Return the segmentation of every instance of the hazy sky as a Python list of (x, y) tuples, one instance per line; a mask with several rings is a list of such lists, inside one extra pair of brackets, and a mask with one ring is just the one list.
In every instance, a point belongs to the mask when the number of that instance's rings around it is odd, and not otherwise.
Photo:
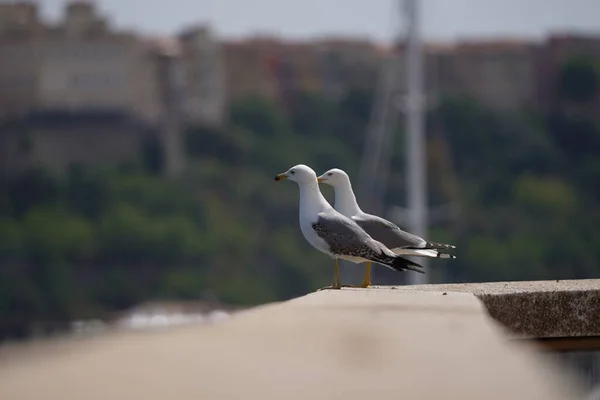
[[(397, 1), (391, 0), (95, 0), (101, 10), (121, 27), (136, 28), (148, 33), (175, 33), (185, 25), (196, 22), (209, 22), (220, 36), (235, 37), (256, 33), (276, 33), (291, 37), (302, 38), (330, 34), (361, 36), (383, 41), (389, 40), (394, 34), (394, 23), (399, 21)], [(458, 37), (491, 36), (518, 37), (541, 36), (549, 31), (573, 30), (600, 33), (600, 0), (422, 0), (423, 30), (427, 38), (437, 40), (452, 40)], [(58, 15), (65, 0), (38, 0), (47, 15), (54, 17)]]

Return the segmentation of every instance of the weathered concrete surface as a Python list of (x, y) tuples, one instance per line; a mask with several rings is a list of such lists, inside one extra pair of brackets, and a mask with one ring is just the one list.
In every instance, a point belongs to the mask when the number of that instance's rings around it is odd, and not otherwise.
[(509, 341), (471, 293), (405, 292), (397, 290), (345, 290), (323, 291), (290, 301), (242, 312), (220, 325), (183, 327), (161, 331), (113, 334), (98, 338), (42, 345), (33, 348), (0, 352), (0, 400), (26, 400), (49, 399), (72, 400), (257, 399), (264, 400), (327, 399), (362, 400), (374, 397), (381, 399), (495, 399), (564, 400), (579, 398), (579, 392), (563, 374), (542, 362), (530, 348)]
[(539, 338), (600, 336), (600, 279), (584, 280), (501, 282), (458, 284), (398, 286), (396, 290), (407, 291), (434, 291), (472, 293), (482, 301), (490, 315), (517, 336)]

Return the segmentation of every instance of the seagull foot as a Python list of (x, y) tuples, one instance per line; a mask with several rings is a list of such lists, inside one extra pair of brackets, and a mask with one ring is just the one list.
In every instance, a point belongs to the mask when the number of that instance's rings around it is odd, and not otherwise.
[(317, 291), (328, 290), (338, 290), (342, 288), (340, 287), (336, 287), (329, 285), (331, 286), (328, 286), (317, 289)]
[(346, 285), (347, 287), (356, 288), (368, 288), (372, 286), (370, 283), (363, 283), (359, 285)]
[(349, 288), (353, 288), (357, 286), (349, 285), (345, 285), (335, 286), (331, 285), (329, 286), (328, 286), (317, 289), (317, 291), (326, 290), (340, 290), (340, 289), (345, 287)]

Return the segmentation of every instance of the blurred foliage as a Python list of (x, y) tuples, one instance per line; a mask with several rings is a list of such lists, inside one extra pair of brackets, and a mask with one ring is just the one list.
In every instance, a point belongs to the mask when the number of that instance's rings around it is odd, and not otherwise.
[[(264, 99), (252, 97), (231, 104), (228, 124), (222, 128), (190, 127), (186, 133), (187, 171), (175, 181), (160, 176), (164, 158), (160, 144), (150, 138), (141, 149), (143, 168), (89, 168), (76, 164), (61, 173), (38, 168), (0, 182), (0, 335), (24, 335), (36, 323), (63, 321), (122, 310), (144, 300), (166, 298), (198, 299), (209, 291), (230, 304), (251, 304), (294, 297), (329, 283), (333, 261), (308, 246), (298, 229), (298, 189), (292, 183), (273, 183), (273, 176), (300, 162), (310, 165), (319, 173), (335, 166), (345, 169), (356, 182), (373, 93), (352, 89), (337, 103), (314, 93), (299, 94), (288, 111)], [(432, 228), (430, 239), (457, 244), (457, 260), (432, 262), (432, 280), (457, 281), (584, 278), (600, 275), (600, 236), (595, 233), (599, 223), (600, 134), (597, 114), (587, 112), (586, 103), (594, 100), (599, 80), (588, 62), (578, 59), (566, 63), (558, 83), (558, 96), (569, 100), (558, 105), (546, 115), (490, 110), (467, 98), (446, 99), (429, 115), (429, 173), (431, 205), (452, 204), (459, 218), (439, 220)], [(400, 130), (392, 143), (392, 169), (386, 198), (397, 205), (405, 195), (403, 139)], [(333, 200), (331, 188), (323, 187), (324, 194)], [(390, 284), (404, 279), (396, 274)]]
[(562, 99), (579, 103), (592, 101), (597, 96), (598, 88), (600, 84), (600, 77), (598, 73), (598, 67), (597, 63), (593, 58), (584, 56), (577, 56), (570, 59), (565, 62), (560, 72), (559, 83), (559, 94)]

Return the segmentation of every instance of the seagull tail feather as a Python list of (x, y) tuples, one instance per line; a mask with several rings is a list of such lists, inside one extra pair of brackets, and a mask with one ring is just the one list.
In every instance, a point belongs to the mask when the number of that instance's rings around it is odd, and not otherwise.
[(448, 244), (439, 243), (435, 242), (426, 242), (424, 246), (420, 247), (411, 246), (407, 247), (403, 247), (395, 250), (396, 254), (400, 254), (404, 255), (425, 257), (440, 258), (448, 258), (453, 259), (457, 257), (446, 252), (456, 248), (456, 246)]
[(450, 254), (441, 252), (441, 251), (435, 249), (415, 248), (412, 247), (408, 248), (403, 248), (394, 250), (395, 254), (407, 256), (427, 257), (432, 258), (454, 259), (457, 256)]
[(456, 246), (449, 244), (440, 243), (434, 242), (427, 242), (424, 248), (425, 249), (445, 250), (455, 249), (457, 247)]

